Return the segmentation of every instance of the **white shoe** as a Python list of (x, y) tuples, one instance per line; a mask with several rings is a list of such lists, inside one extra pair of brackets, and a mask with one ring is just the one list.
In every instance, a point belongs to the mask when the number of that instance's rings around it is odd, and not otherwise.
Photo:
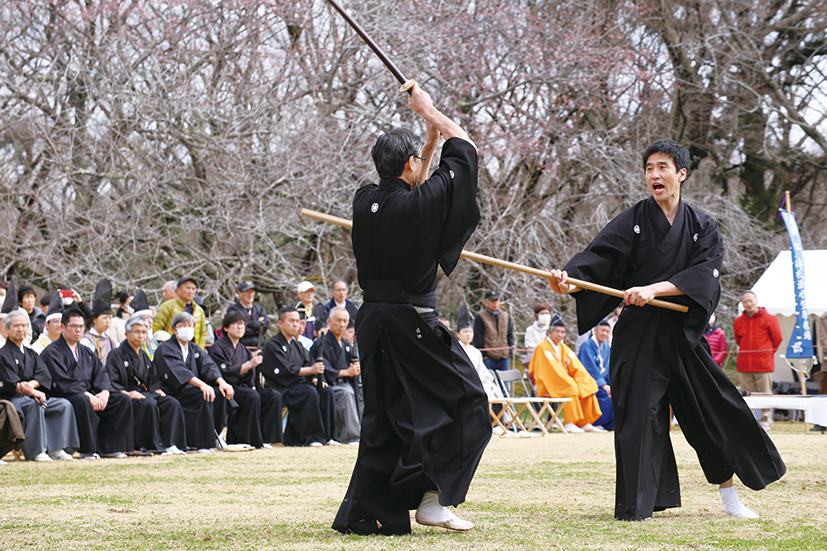
[(738, 497), (734, 486), (727, 488), (719, 488), (723, 503), (725, 512), (737, 518), (741, 518), (752, 519), (759, 518), (759, 515), (742, 504)]
[(67, 453), (62, 449), (56, 450), (50, 450), (49, 453), (52, 459), (59, 460), (73, 460), (74, 458), (73, 456)]
[(585, 431), (572, 423), (566, 423), (564, 427), (567, 432), (572, 433), (581, 433)]
[(262, 445), (262, 449), (272, 449), (272, 447), (271, 445), (267, 443), (263, 443)]
[(601, 427), (595, 426), (589, 423), (582, 427), (582, 430), (586, 432), (606, 432), (606, 430), (605, 429)]
[(116, 452), (108, 454), (103, 454), (103, 457), (108, 458), (116, 459), (120, 459), (127, 458), (126, 454), (122, 452)]
[(347, 445), (354, 446), (359, 446), (360, 442), (360, 440), (359, 439), (355, 439), (350, 441), (349, 442), (348, 440)]
[(0, 460), (0, 465), (6, 465), (7, 463), (1, 459)]
[(425, 492), (422, 500), (416, 512), (415, 517), (418, 524), (429, 526), (436, 526), (459, 531), (471, 530), (474, 526), (471, 522), (461, 519), (455, 515), (449, 510), (439, 504), (437, 492)]
[(197, 450), (200, 453), (214, 453), (214, 450), (209, 448), (202, 448)]
[(340, 446), (341, 444), (341, 443), (335, 440), (331, 439), (332, 440), (328, 440), (324, 445), (329, 446)]
[(493, 434), (499, 436), (505, 433), (503, 427), (499, 426), (495, 426), (492, 430)]
[(308, 445), (311, 447), (321, 447), (324, 445), (320, 442), (312, 442), (312, 443)]
[(80, 454), (80, 458), (82, 459), (91, 460), (99, 460), (100, 456), (96, 453), (93, 453), (89, 454)]
[(33, 461), (42, 462), (47, 462), (52, 460), (50, 456), (45, 452), (38, 454), (37, 456), (33, 458)]
[(176, 445), (173, 445), (169, 447), (160, 455), (172, 455), (185, 454), (185, 452), (179, 449)]

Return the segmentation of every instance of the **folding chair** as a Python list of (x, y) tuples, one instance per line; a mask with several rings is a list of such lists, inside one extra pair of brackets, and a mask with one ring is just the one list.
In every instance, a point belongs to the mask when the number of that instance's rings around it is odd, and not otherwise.
[[(564, 434), (568, 434), (565, 428), (558, 418), (558, 412), (554, 410), (553, 405), (571, 401), (571, 398), (556, 398), (536, 397), (530, 386), (526, 381), (522, 372), (516, 369), (505, 371), (494, 371), (495, 375), (504, 387), (506, 382), (519, 382), (523, 387), (525, 397), (515, 397), (507, 396), (500, 400), (490, 400), (489, 413), (494, 419), (493, 424), (500, 426), (506, 431), (513, 426), (522, 431), (531, 432), (535, 427), (539, 428), (543, 435), (547, 435), (555, 422)], [(501, 422), (501, 418), (507, 409), (513, 418), (505, 426)], [(495, 414), (490, 404), (499, 403), (503, 404), (503, 409), (499, 415)], [(527, 413), (531, 416), (527, 426), (519, 418), (523, 413)], [(544, 413), (548, 413), (550, 417), (549, 421), (544, 423), (541, 418)]]

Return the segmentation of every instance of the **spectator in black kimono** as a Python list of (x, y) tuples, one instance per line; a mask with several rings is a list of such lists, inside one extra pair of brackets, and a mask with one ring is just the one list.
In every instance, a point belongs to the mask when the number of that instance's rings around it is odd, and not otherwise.
[(165, 455), (182, 454), (187, 445), (184, 413), (180, 403), (160, 389), (160, 380), (156, 368), (143, 348), (146, 342), (150, 324), (143, 316), (135, 315), (126, 320), (124, 327), (125, 339), (116, 349), (111, 351), (107, 359), (106, 368), (114, 389), (130, 397), (133, 417), (133, 439), (136, 450), (161, 451)]
[(342, 338), (349, 324), (349, 312), (343, 307), (337, 306), (330, 310), (328, 321), (329, 331), (321, 338), (316, 341), (310, 351), (311, 357), (321, 357), (325, 365), (325, 380), (333, 389), (336, 402), (336, 440), (342, 443), (358, 444), (361, 427), (361, 413), (357, 396), (359, 391), (358, 378), (361, 372), (359, 361), (354, 355), (353, 344)]
[(85, 319), (79, 310), (73, 307), (64, 312), (62, 318), (63, 330), (60, 338), (46, 347), (41, 355), (52, 377), (51, 394), (68, 399), (74, 408), (80, 439), (79, 453), (83, 459), (99, 459), (100, 455), (119, 458), (126, 457), (124, 452), (133, 450), (131, 405), (129, 397), (116, 391), (97, 355), (88, 348), (79, 344), (85, 325)]
[(280, 332), (267, 342), (263, 351), (263, 359), (260, 368), (266, 388), (274, 388), (281, 393), (284, 405), (288, 408), (287, 425), (284, 434), (284, 444), (290, 446), (304, 446), (339, 445), (338, 441), (334, 440), (335, 426), (335, 400), (333, 391), (321, 377), (326, 367), (319, 357), (314, 362), (308, 351), (297, 340), (300, 328), (299, 312), (290, 306), (280, 309), (278, 323)]
[[(218, 366), (224, 378), (234, 389), (235, 406), (230, 405), (226, 439), (229, 444), (245, 443), (257, 448), (269, 447), (270, 443), (277, 443), (282, 441), (282, 402), (281, 395), (273, 389), (266, 389), (261, 393), (256, 389), (257, 379), (257, 367), (261, 364), (262, 358), (260, 350), (251, 351), (240, 342), (245, 333), (247, 314), (231, 309), (224, 318), (222, 325), (225, 335), (214, 343), (209, 350), (210, 355)], [(221, 403), (228, 403), (216, 395), (216, 407)]]
[(11, 383), (0, 388), (0, 398), (10, 400), (20, 414), (26, 437), (22, 447), (25, 457), (37, 461), (49, 461), (54, 458), (69, 460), (73, 458), (66, 450), (73, 451), (80, 447), (75, 415), (71, 404), (66, 399), (47, 396), (52, 380), (48, 370), (40, 356), (30, 348), (23, 346), (29, 324), (28, 314), (22, 309), (13, 310), (2, 322), (8, 328), (9, 337), (5, 345), (0, 349), (0, 379)]
[(154, 361), (161, 379), (161, 389), (178, 400), (183, 408), (186, 423), (187, 445), (209, 454), (215, 445), (217, 435), (214, 428), (213, 404), (217, 389), (226, 400), (233, 399), (234, 392), (233, 387), (226, 383), (215, 363), (203, 349), (192, 341), (195, 335), (195, 318), (189, 312), (179, 312), (173, 316), (170, 325), (174, 336), (159, 345), (155, 354)]

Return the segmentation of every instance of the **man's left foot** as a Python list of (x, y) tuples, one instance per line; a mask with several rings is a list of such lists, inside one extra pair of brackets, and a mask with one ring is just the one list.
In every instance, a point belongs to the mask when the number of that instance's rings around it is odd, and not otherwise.
[(341, 444), (341, 443), (335, 440), (331, 439), (332, 440), (328, 440), (325, 444), (327, 446), (340, 446)]
[(434, 492), (425, 492), (422, 500), (416, 512), (415, 516), (416, 522), (422, 525), (442, 527), (447, 529), (459, 531), (471, 530), (474, 526), (471, 522), (464, 520), (458, 517), (445, 507), (440, 505), (438, 499), (438, 493)]
[(737, 518), (741, 518), (752, 519), (759, 518), (759, 515), (742, 504), (737, 495), (735, 488), (731, 486), (728, 488), (719, 488), (723, 503), (725, 512)]

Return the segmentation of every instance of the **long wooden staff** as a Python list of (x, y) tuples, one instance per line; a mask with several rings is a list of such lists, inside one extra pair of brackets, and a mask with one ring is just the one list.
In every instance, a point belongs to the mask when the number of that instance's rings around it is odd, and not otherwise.
[[(463, 250), (460, 255), (466, 259), (517, 271), (551, 280), (551, 274), (545, 271), (468, 251)], [(352, 221), (342, 218), (303, 208), (300, 213), (302, 217), (310, 218), (318, 221), (335, 224), (348, 229), (352, 229)], [(616, 297), (623, 298), (624, 292), (616, 289), (569, 277), (567, 282), (582, 288)], [(687, 306), (657, 299), (654, 299), (646, 304), (685, 313), (689, 311)]]
[(348, 13), (344, 9), (336, 0), (328, 0), (332, 7), (341, 14), (346, 21), (362, 39), (376, 54), (382, 62), (389, 70), (399, 82), (401, 84), (400, 93), (411, 93), (412, 88), (415, 83), (414, 79), (406, 79), (398, 68), (376, 43)]

